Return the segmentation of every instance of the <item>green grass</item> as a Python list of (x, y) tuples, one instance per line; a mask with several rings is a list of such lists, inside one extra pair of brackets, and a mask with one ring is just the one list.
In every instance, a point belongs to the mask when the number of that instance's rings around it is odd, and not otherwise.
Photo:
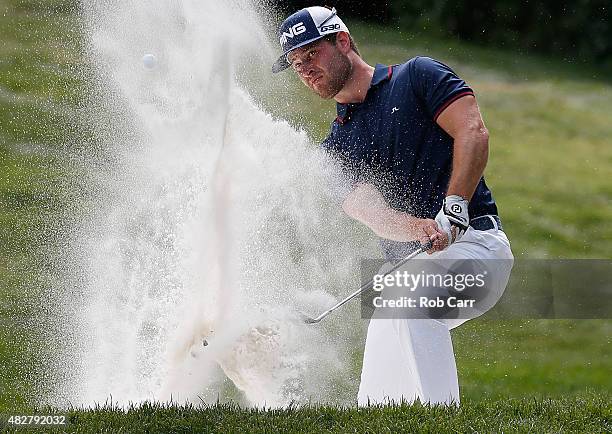
[(81, 83), (73, 73), (80, 60), (76, 20), (75, 16), (63, 12), (68, 2), (53, 1), (40, 2), (0, 0), (0, 149), (0, 409), (19, 408), (36, 399), (38, 390), (35, 379), (45, 372), (44, 359), (38, 344), (43, 310), (39, 294), (50, 272), (46, 256), (56, 240), (57, 213), (64, 205), (59, 186), (66, 172), (61, 156), (66, 144), (71, 142), (76, 135), (75, 116), (82, 93)]
[[(609, 180), (612, 176), (612, 122), (612, 83), (596, 67), (472, 46), (458, 42), (414, 37), (405, 32), (352, 22), (351, 29), (369, 63), (399, 63), (417, 54), (432, 56), (448, 63), (474, 88), (491, 136), (491, 155), (486, 175), (496, 198), (517, 258), (612, 258), (612, 188)], [(424, 430), (434, 432), (469, 431), (542, 432), (610, 432), (611, 351), (612, 322), (608, 320), (526, 320), (498, 321), (485, 318), (468, 322), (453, 332), (463, 403), (460, 409), (426, 409), (419, 406), (361, 410), (325, 408), (309, 408), (267, 412), (215, 406), (203, 409), (146, 406), (123, 413), (110, 409), (71, 411), (69, 430), (80, 432), (96, 430), (186, 432), (190, 426), (220, 431), (297, 430), (386, 432)], [(24, 411), (33, 412), (38, 390), (36, 380), (45, 368), (44, 357), (36, 345), (37, 293), (51, 273), (41, 253), (54, 249), (54, 213), (66, 204), (59, 186), (67, 171), (61, 157), (64, 144), (84, 134), (76, 114), (83, 98), (83, 85), (73, 72), (81, 67), (78, 28), (71, 1), (0, 1), (0, 149), (0, 413)], [(311, 95), (292, 78), (286, 77), (291, 85), (284, 95), (288, 101), (305, 101), (294, 106), (290, 122), (307, 130), (315, 141), (324, 137), (334, 116), (334, 104)], [(278, 116), (282, 111), (269, 104), (269, 110)], [(360, 363), (361, 351), (355, 351), (355, 364)]]
[[(279, 410), (244, 409), (229, 405), (219, 405), (198, 407), (148, 404), (123, 410), (110, 406), (83, 410), (73, 409), (66, 414), (67, 425), (57, 429), (47, 429), (48, 432), (133, 432), (185, 433), (190, 432), (281, 432), (327, 433), (366, 432), (376, 433), (421, 432), (441, 433), (454, 432), (609, 432), (612, 428), (612, 411), (605, 398), (594, 396), (573, 399), (541, 400), (530, 399), (498, 401), (483, 400), (466, 402), (459, 407), (438, 407), (423, 406), (418, 403), (411, 405), (375, 406), (359, 409), (309, 406)], [(32, 410), (32, 414), (62, 414), (52, 409)]]
[(453, 337), (462, 395), (476, 401), (482, 398), (492, 399), (515, 398), (530, 396), (542, 398), (572, 396), (588, 391), (603, 393), (612, 390), (612, 381), (608, 374), (610, 370), (610, 348), (612, 337), (612, 323), (608, 320), (519, 320), (507, 321), (479, 320), (469, 322), (454, 330)]

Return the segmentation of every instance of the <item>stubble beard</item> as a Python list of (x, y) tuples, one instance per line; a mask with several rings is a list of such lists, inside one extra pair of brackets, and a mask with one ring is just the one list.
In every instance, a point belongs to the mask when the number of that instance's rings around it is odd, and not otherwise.
[(325, 86), (317, 89), (313, 89), (322, 99), (331, 99), (342, 90), (352, 74), (352, 64), (347, 56), (338, 51), (330, 63), (329, 81)]

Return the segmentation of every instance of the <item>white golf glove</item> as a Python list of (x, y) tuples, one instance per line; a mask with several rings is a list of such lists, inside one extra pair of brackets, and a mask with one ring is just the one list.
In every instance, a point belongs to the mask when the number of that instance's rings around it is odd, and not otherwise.
[(449, 242), (449, 245), (460, 239), (467, 229), (469, 225), (468, 205), (468, 201), (460, 196), (456, 195), (450, 195), (444, 199), (442, 208), (435, 217), (435, 219), (441, 230), (447, 234)]

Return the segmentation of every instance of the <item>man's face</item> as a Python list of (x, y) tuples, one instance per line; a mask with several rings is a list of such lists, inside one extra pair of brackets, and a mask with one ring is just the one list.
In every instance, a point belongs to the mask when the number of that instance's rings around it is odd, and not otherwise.
[(300, 47), (289, 54), (288, 59), (296, 72), (303, 83), (324, 99), (331, 99), (343, 88), (346, 82), (350, 78), (352, 71), (352, 65), (348, 57), (339, 50), (335, 45), (328, 41), (324, 40), (320, 40), (304, 47)]

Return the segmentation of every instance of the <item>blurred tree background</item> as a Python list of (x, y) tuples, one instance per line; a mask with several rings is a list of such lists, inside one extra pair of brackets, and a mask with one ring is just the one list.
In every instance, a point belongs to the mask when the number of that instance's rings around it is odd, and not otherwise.
[[(419, 34), (433, 34), (445, 37), (452, 37), (478, 44), (557, 56), (569, 61), (593, 62), (612, 70), (612, 26), (610, 19), (611, 0), (580, 0), (568, 1), (548, 0), (540, 1), (518, 0), (500, 0), (493, 2), (470, 0), (457, 1), (439, 0), (326, 0), (325, 5), (336, 7), (341, 16), (392, 25), (404, 31)], [(279, 10), (286, 14), (317, 3), (311, 1), (287, 0), (277, 2)]]

